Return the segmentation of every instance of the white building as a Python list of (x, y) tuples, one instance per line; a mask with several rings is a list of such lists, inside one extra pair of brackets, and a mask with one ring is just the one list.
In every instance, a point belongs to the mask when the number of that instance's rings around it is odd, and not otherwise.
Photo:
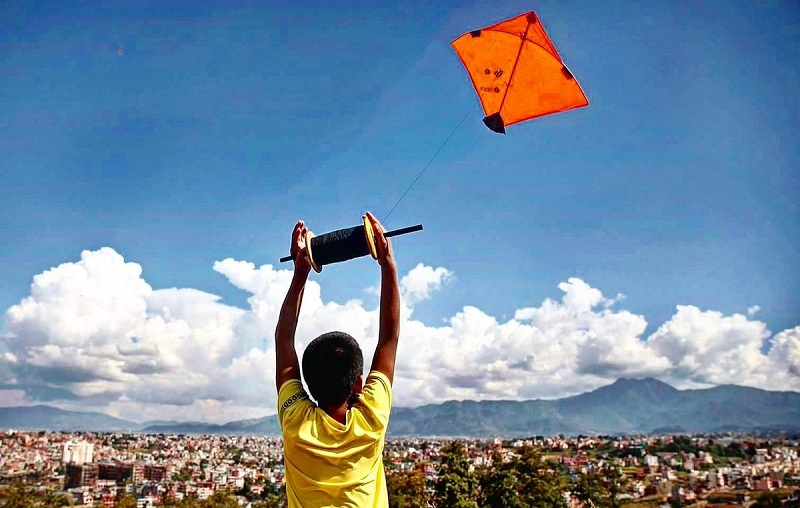
[(76, 441), (68, 440), (64, 445), (62, 457), (62, 462), (66, 464), (70, 463), (75, 464), (82, 464), (91, 463), (93, 460), (93, 444), (85, 441)]
[(245, 481), (244, 477), (229, 477), (228, 479), (229, 485), (235, 489), (239, 490), (243, 488), (244, 488)]
[(153, 508), (156, 501), (156, 498), (152, 496), (145, 496), (137, 498), (137, 508)]
[(198, 487), (196, 493), (197, 491), (197, 496), (198, 500), (203, 500), (207, 499), (213, 495), (213, 490), (209, 487), (204, 486), (202, 487)]
[(725, 486), (724, 476), (716, 471), (713, 471), (708, 474), (708, 487), (712, 489), (720, 488)]

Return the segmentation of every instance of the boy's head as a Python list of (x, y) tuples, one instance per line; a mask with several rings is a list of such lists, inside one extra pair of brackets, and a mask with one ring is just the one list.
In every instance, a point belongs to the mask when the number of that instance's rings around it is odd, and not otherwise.
[(340, 405), (350, 398), (354, 391), (360, 391), (360, 381), (363, 370), (363, 357), (361, 349), (355, 339), (347, 333), (334, 331), (322, 335), (313, 340), (305, 349), (302, 360), (303, 375), (311, 395), (317, 402), (320, 407), (331, 407)]

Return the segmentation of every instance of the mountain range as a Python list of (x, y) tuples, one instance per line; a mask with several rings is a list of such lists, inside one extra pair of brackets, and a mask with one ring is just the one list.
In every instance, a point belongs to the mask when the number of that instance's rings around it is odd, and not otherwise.
[[(393, 409), (388, 434), (396, 436), (423, 436), (506, 437), (563, 434), (625, 434), (661, 432), (701, 432), (751, 430), (779, 430), (800, 431), (800, 392), (777, 392), (733, 385), (723, 385), (706, 389), (678, 390), (666, 383), (651, 378), (641, 379), (622, 379), (593, 391), (570, 397), (554, 400), (504, 401), (454, 401), (411, 408), (397, 407)], [(255, 419), (233, 421), (225, 424), (167, 421), (136, 423), (119, 419), (100, 413), (66, 411), (47, 406), (23, 406), (10, 408), (0, 408), (0, 428), (56, 430), (117, 431), (182, 434), (247, 434), (280, 435), (276, 415)]]

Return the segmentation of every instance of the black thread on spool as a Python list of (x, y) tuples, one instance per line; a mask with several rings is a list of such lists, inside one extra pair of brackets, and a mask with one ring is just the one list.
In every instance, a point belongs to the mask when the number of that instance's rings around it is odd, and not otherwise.
[(319, 266), (340, 262), (368, 255), (369, 251), (363, 226), (355, 226), (355, 227), (338, 230), (318, 236), (311, 239), (311, 249), (315, 262)]
[[(323, 248), (323, 260), (327, 254), (324, 253), (326, 248), (334, 252), (340, 252), (345, 256), (342, 260), (352, 259), (356, 257), (360, 257), (370, 253), (369, 248), (367, 244), (363, 226), (356, 226), (354, 227), (335, 231), (318, 237), (314, 236), (311, 240), (311, 251), (313, 255), (315, 263), (319, 266), (336, 262), (328, 260), (323, 263), (317, 262), (317, 238), (323, 238), (328, 237), (320, 244)], [(415, 225), (389, 231), (384, 233), (384, 237), (388, 238), (423, 230), (422, 224)], [(290, 261), (295, 257), (292, 255), (280, 258), (281, 263)], [(362, 239), (366, 249), (361, 249), (355, 238)], [(339, 242), (344, 242), (343, 246), (334, 246)], [(361, 229), (360, 236), (355, 230)], [(349, 247), (351, 240), (354, 247)], [(336, 238), (330, 236), (336, 234)]]

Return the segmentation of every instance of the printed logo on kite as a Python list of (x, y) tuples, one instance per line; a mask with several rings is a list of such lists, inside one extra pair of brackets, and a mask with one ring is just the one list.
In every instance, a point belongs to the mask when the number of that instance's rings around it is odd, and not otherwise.
[(564, 63), (535, 13), (530, 12), (482, 29), (469, 31), (450, 43), (468, 72), (485, 113), (484, 123), (494, 132), (504, 133), (507, 126), (550, 114), (587, 106), (588, 100), (574, 76)]

